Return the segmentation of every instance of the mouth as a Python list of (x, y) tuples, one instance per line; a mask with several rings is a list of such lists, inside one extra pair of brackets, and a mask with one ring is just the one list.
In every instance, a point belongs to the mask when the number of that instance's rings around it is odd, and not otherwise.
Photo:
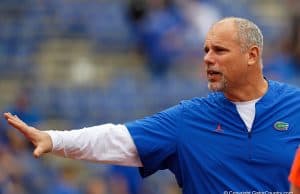
[(207, 70), (207, 77), (209, 80), (213, 79), (218, 76), (222, 75), (222, 73), (218, 71), (211, 70)]

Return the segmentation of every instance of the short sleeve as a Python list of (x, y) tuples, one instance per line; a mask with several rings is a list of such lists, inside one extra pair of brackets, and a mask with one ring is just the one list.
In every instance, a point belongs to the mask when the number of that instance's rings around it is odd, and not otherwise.
[(177, 105), (166, 110), (149, 117), (131, 122), (125, 123), (134, 142), (137, 148), (139, 156), (142, 162), (143, 166), (140, 170), (142, 177), (148, 176), (152, 174), (158, 170), (173, 168), (173, 165), (177, 163), (175, 155), (177, 154), (177, 135), (178, 127), (182, 121), (181, 115), (182, 109), (182, 105)]

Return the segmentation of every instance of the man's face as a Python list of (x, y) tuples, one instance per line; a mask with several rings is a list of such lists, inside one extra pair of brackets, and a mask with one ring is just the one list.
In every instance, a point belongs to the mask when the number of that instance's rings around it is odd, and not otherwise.
[(246, 53), (242, 53), (240, 43), (237, 38), (237, 34), (236, 29), (233, 22), (227, 21), (215, 24), (210, 30), (207, 35), (204, 47), (205, 54), (204, 57), (204, 62), (207, 75), (208, 83), (208, 88), (213, 91), (222, 91), (224, 92), (230, 88), (234, 87), (238, 87), (242, 85), (246, 75), (247, 69)]

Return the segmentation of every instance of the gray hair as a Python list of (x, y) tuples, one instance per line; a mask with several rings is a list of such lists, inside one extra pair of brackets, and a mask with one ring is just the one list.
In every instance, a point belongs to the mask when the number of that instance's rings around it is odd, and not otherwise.
[(237, 37), (239, 42), (240, 40), (241, 47), (241, 51), (244, 52), (250, 48), (252, 46), (257, 46), (260, 50), (261, 51), (260, 54), (262, 54), (263, 46), (263, 36), (261, 31), (258, 26), (251, 21), (247, 19), (235, 17), (229, 17), (225, 18), (218, 22), (220, 22), (226, 20), (233, 20), (234, 23), (237, 27)]

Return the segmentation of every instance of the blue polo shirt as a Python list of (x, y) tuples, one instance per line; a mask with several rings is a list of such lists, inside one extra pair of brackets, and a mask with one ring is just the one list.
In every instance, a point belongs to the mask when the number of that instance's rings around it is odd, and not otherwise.
[(247, 128), (238, 113), (235, 105), (226, 99), (221, 92), (212, 93), (207, 97), (183, 101), (178, 105), (149, 117), (131, 122), (125, 124), (133, 138), (143, 165), (140, 172), (143, 177), (149, 176), (159, 170), (168, 169), (174, 173), (177, 181), (184, 194), (201, 194), (224, 193), (224, 191), (244, 192), (263, 191), (289, 191), (288, 175), (295, 151), (300, 141), (300, 90), (294, 87), (274, 81), (268, 81), (269, 86), (267, 92), (256, 104), (256, 113), (251, 133), (247, 131)]

